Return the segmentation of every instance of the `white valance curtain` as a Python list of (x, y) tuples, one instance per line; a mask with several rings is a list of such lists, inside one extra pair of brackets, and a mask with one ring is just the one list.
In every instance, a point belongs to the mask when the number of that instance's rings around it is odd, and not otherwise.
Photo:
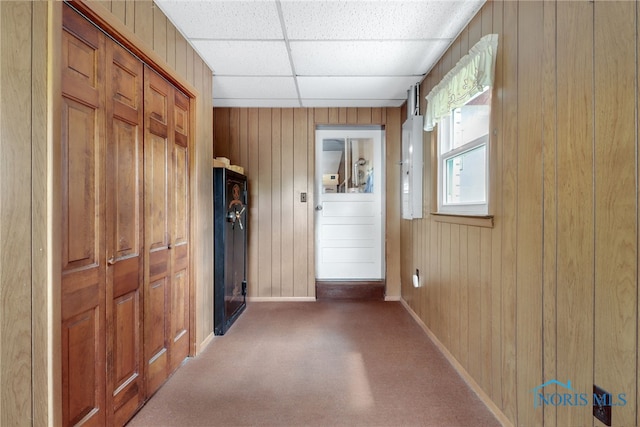
[(470, 49), (469, 53), (459, 60), (453, 69), (448, 72), (445, 76), (430, 92), (426, 97), (427, 101), (427, 108), (425, 118), (424, 131), (431, 131), (439, 119), (450, 114), (453, 109), (463, 106), (475, 95), (485, 90), (486, 86), (493, 86), (498, 38), (498, 34), (490, 34), (483, 37)]

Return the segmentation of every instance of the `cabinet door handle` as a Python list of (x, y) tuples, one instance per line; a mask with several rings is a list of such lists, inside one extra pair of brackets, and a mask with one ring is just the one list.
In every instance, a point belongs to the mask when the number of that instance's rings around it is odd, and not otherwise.
[(167, 249), (170, 249), (168, 250), (172, 249), (172, 244), (170, 243), (168, 243)]
[(112, 257), (108, 259), (107, 262), (108, 265), (113, 265), (117, 262), (116, 261), (114, 257)]

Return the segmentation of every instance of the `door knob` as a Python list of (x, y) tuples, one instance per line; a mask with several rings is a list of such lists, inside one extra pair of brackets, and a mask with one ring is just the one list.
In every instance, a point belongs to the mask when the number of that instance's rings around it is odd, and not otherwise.
[(324, 208), (323, 207), (322, 205), (317, 205), (315, 209), (315, 210), (320, 211)]

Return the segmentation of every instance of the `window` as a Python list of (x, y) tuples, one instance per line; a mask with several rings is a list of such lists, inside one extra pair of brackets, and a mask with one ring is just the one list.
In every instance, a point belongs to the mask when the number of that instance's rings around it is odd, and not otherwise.
[(450, 115), (442, 117), (438, 123), (438, 212), (443, 213), (471, 214), (486, 215), (488, 211), (488, 141), (491, 95), (491, 88), (486, 89), (461, 107), (453, 109)]
[(431, 131), (437, 126), (437, 166), (432, 177), (437, 183), (437, 213), (488, 216), (489, 195), (489, 173), (490, 169), (489, 156), (489, 135), (491, 96), (494, 76), (497, 47), (497, 34), (490, 34), (481, 38), (444, 78), (431, 91), (426, 97), (427, 101), (424, 130)]

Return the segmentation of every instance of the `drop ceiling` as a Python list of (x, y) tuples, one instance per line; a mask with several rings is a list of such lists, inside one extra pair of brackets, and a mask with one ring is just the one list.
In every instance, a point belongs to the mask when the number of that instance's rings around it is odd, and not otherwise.
[(376, 107), (399, 106), (406, 100), (408, 87), (420, 82), (486, 0), (447, 1), (421, 0), (408, 1), (392, 0), (364, 1), (360, 0), (334, 1), (310, 0), (258, 0), (254, 1), (222, 0), (197, 1), (187, 0), (154, 0), (213, 71), (213, 102), (215, 107)]

